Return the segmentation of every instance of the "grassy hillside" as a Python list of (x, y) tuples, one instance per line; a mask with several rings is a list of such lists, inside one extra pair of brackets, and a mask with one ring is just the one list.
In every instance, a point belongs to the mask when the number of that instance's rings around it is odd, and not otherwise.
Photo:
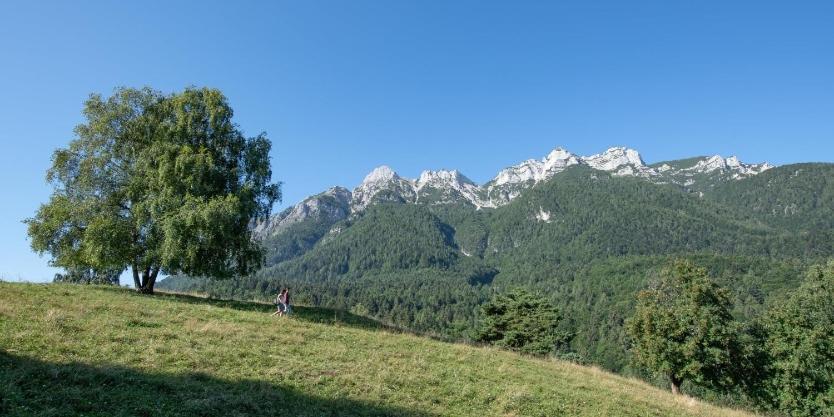
[(0, 415), (99, 415), (116, 416), (139, 415), (274, 415), (319, 416), (341, 415), (458, 416), (743, 416), (747, 414), (707, 405), (685, 397), (676, 397), (637, 381), (562, 362), (528, 358), (493, 349), (446, 343), (388, 331), (371, 321), (332, 310), (298, 308), (294, 319), (269, 317), (270, 305), (168, 295), (150, 297), (115, 288), (0, 283)]

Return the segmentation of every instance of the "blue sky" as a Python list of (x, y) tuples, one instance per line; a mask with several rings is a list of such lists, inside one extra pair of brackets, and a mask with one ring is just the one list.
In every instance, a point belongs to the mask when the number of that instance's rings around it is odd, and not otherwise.
[(51, 192), (43, 178), (53, 150), (71, 141), (73, 126), (81, 121), (81, 103), (92, 92), (107, 94), (116, 86), (150, 86), (169, 93), (189, 85), (218, 87), (229, 97), (242, 130), (253, 135), (265, 130), (272, 140), (274, 177), (284, 182), (285, 205), (333, 185), (356, 186), (371, 168), (386, 163), (405, 176), (416, 177), (422, 169), (457, 168), (477, 182), (485, 182), (503, 167), (528, 158), (541, 157), (556, 145), (587, 155), (618, 144), (639, 149), (647, 162), (706, 154), (736, 154), (744, 161), (782, 164), (804, 161), (834, 161), (834, 2), (828, 1), (609, 1), (331, 1), (300, 0), (263, 2), (139, 2), (1, 2), (0, 7), (0, 173), (4, 198), (0, 227), (0, 278), (45, 281), (55, 272), (31, 250), (21, 220), (32, 215)]

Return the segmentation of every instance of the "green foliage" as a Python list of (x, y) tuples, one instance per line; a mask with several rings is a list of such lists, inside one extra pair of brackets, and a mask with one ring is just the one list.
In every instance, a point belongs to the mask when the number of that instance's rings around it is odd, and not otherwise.
[(634, 315), (627, 323), (628, 332), (634, 341), (634, 356), (636, 361), (657, 373), (669, 377), (673, 392), (677, 392), (684, 381), (690, 381), (697, 384), (722, 387), (731, 386), (735, 381), (733, 358), (737, 356), (737, 346), (736, 337), (738, 328), (730, 312), (732, 307), (728, 293), (709, 279), (706, 270), (686, 261), (678, 261), (665, 272), (657, 286), (640, 293)]
[(274, 265), (300, 256), (311, 249), (328, 231), (331, 225), (329, 222), (316, 221), (314, 222), (305, 222), (293, 224), (281, 233), (270, 239), (264, 241), (263, 245), (266, 250), (266, 265)]
[(784, 302), (778, 303), (768, 313), (764, 322), (767, 332), (766, 349), (770, 356), (770, 379), (768, 384), (774, 404), (777, 408), (793, 416), (834, 416), (834, 260), (826, 265), (812, 268), (803, 285)]
[(441, 221), (423, 206), (386, 203), (382, 203), (371, 207), (364, 213), (360, 221), (356, 221), (340, 233), (339, 238), (320, 245), (314, 253), (309, 253), (271, 270), (275, 276), (288, 276), (301, 277), (312, 280), (358, 272), (377, 270), (387, 271), (429, 267), (442, 268), (451, 267), (457, 260), (458, 254), (453, 246), (453, 230)]
[[(530, 278), (547, 279), (551, 275), (547, 270), (548, 263), (585, 262), (603, 257), (635, 255), (680, 255), (704, 252), (730, 255), (813, 256), (830, 249), (826, 243), (805, 240), (795, 235), (795, 231), (748, 221), (741, 207), (728, 207), (686, 192), (674, 186), (653, 184), (639, 178), (621, 178), (583, 167), (574, 167), (529, 190), (511, 203), (492, 212), (489, 220), (490, 228), (488, 258), (497, 258), (506, 263), (532, 265), (537, 273)], [(537, 221), (533, 215), (542, 210), (550, 213), (550, 222)]]
[(711, 199), (725, 206), (737, 208), (742, 216), (753, 221), (803, 232), (807, 238), (816, 240), (829, 238), (834, 228), (834, 164), (806, 163), (783, 166), (772, 169), (743, 181), (733, 181), (723, 184), (707, 195)]
[(545, 299), (534, 295), (524, 290), (515, 290), (505, 294), (497, 294), (481, 308), (481, 322), (475, 338), (476, 341), (491, 343), (497, 346), (524, 353), (542, 355), (559, 352), (567, 346), (571, 336), (560, 331), (557, 325), (561, 319), (559, 311)]
[(122, 270), (105, 270), (105, 271), (88, 268), (72, 268), (63, 273), (56, 273), (52, 282), (61, 283), (95, 284), (112, 285), (119, 285), (119, 280)]
[[(750, 211), (748, 207), (715, 196), (724, 192), (724, 182), (706, 188), (703, 198), (674, 186), (653, 184), (638, 178), (621, 178), (583, 167), (573, 167), (534, 187), (503, 207), (477, 210), (467, 203), (377, 204), (340, 222), (312, 218), (291, 226), (264, 241), (271, 263), (253, 275), (224, 282), (180, 277), (164, 280), (165, 287), (203, 292), (224, 297), (267, 299), (281, 285), (293, 286), (298, 297), (320, 306), (348, 309), (359, 303), (367, 307), (371, 316), (396, 325), (453, 338), (468, 336), (475, 325), (480, 305), (490, 298), (493, 288), (521, 288), (544, 295), (563, 315), (559, 330), (574, 334), (570, 348), (595, 365), (636, 376), (641, 371), (630, 368), (623, 322), (634, 313), (635, 295), (674, 258), (685, 258), (707, 268), (711, 277), (732, 293), (734, 317), (745, 324), (764, 313), (767, 303), (781, 298), (800, 283), (797, 277), (811, 264), (834, 252), (833, 239), (821, 232), (814, 234), (763, 219), (764, 211)], [(821, 182), (816, 176), (826, 174), (825, 167), (772, 185), (804, 190), (802, 198), (812, 200), (819, 187), (801, 184)], [(790, 165), (765, 172), (772, 177), (791, 177), (795, 171)], [(758, 182), (748, 193), (779, 193)], [(541, 209), (552, 214), (548, 223), (534, 217)], [(807, 215), (828, 209), (808, 204)], [(732, 183), (751, 183), (756, 177)]]
[(264, 135), (246, 139), (232, 121), (232, 110), (220, 90), (189, 88), (180, 93), (165, 95), (147, 88), (141, 90), (120, 88), (108, 99), (92, 94), (83, 107), (86, 122), (75, 128), (76, 137), (67, 148), (56, 151), (46, 179), (55, 187), (50, 201), (40, 207), (34, 218), (26, 220), (34, 251), (51, 254), (53, 265), (67, 268), (118, 269), (132, 268), (136, 289), (151, 293), (158, 273), (174, 274), (179, 273), (223, 277), (252, 272), (261, 266), (263, 251), (251, 238), (250, 223), (253, 219), (268, 216), (271, 206), (280, 196), (278, 185), (270, 183), (269, 142)]

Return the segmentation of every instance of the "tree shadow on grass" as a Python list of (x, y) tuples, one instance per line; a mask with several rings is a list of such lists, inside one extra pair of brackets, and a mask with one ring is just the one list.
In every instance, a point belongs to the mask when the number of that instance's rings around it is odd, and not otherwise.
[(178, 374), (150, 373), (119, 366), (95, 366), (79, 363), (49, 363), (0, 351), (0, 415), (7, 416), (281, 416), (381, 416), (429, 417), (433, 414), (345, 398), (327, 398), (276, 383), (254, 380), (229, 381), (198, 373)]
[[(376, 330), (403, 331), (398, 328), (386, 325), (370, 318), (353, 314), (347, 311), (321, 307), (293, 306), (293, 319), (324, 324), (334, 324), (366, 330)], [(242, 311), (261, 312), (265, 314), (272, 314), (276, 309), (275, 305), (261, 302), (210, 298), (196, 295), (157, 291), (153, 296), (190, 304), (209, 305), (221, 308), (227, 308)], [(149, 297), (138, 293), (120, 288), (103, 288), (109, 290), (127, 292), (138, 297)]]

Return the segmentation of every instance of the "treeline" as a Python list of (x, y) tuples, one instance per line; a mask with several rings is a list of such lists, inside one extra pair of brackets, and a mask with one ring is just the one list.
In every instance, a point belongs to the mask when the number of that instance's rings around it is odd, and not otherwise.
[[(549, 280), (537, 278), (537, 272), (524, 265), (495, 274), (497, 270), (471, 264), (467, 269), (464, 263), (454, 268), (419, 268), (338, 275), (325, 279), (299, 279), (289, 274), (280, 274), (268, 269), (251, 276), (230, 280), (212, 280), (181, 277), (168, 278), (160, 284), (164, 289), (201, 292), (220, 298), (272, 300), (281, 287), (292, 286), (298, 303), (347, 310), (357, 308), (369, 317), (397, 326), (440, 335), (453, 339), (473, 340), (481, 305), (494, 295), (520, 287), (542, 295), (561, 312), (560, 330), (573, 334), (569, 349), (584, 361), (621, 373), (637, 375), (640, 371), (632, 368), (626, 346), (625, 320), (633, 313), (636, 294), (658, 276), (672, 258), (667, 256), (630, 256), (604, 258), (585, 263), (565, 263), (552, 267)], [(730, 291), (734, 300), (733, 315), (744, 322), (766, 311), (768, 302), (785, 298), (786, 292), (798, 285), (807, 264), (791, 260), (773, 260), (761, 257), (730, 257), (712, 254), (692, 255), (686, 258), (707, 267), (711, 275)]]
[(471, 334), (476, 322), (478, 308), (489, 299), (492, 291), (489, 286), (470, 282), (453, 273), (428, 268), (365, 276), (361, 278), (338, 279), (316, 282), (285, 279), (281, 280), (246, 277), (235, 280), (212, 280), (184, 277), (176, 277), (163, 280), (162, 287), (169, 290), (202, 293), (218, 298), (252, 299), (266, 301), (271, 301), (282, 287), (289, 286), (294, 290), (296, 302), (307, 305), (318, 306), (350, 311), (396, 326), (432, 334), (452, 340), (471, 339)]

